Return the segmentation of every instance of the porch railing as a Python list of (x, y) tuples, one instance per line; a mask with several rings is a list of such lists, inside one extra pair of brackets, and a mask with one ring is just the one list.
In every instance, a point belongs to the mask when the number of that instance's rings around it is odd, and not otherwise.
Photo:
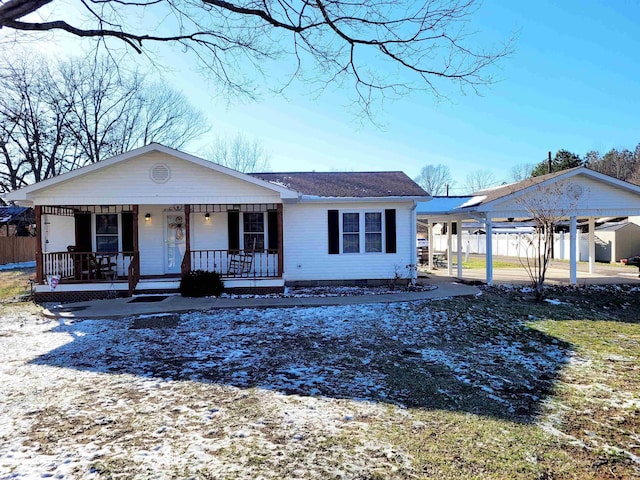
[[(189, 255), (191, 270), (217, 271), (222, 277), (229, 278), (237, 277), (246, 278), (252, 278), (279, 277), (281, 274), (278, 269), (278, 250), (268, 250), (190, 250), (184, 255)], [(237, 267), (241, 262), (241, 268)]]
[(119, 279), (129, 278), (130, 272), (130, 266), (133, 259), (138, 257), (132, 252), (115, 252), (111, 253), (93, 252), (70, 252), (48, 252), (42, 254), (43, 283), (47, 283), (47, 277), (51, 275), (59, 276), (61, 282), (65, 283), (89, 281), (113, 281)]

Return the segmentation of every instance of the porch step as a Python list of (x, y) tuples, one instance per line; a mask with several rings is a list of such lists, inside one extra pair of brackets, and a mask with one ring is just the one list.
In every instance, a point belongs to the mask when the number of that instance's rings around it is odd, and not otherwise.
[(135, 294), (150, 293), (179, 293), (180, 279), (172, 278), (156, 278), (152, 279), (140, 279), (135, 289)]

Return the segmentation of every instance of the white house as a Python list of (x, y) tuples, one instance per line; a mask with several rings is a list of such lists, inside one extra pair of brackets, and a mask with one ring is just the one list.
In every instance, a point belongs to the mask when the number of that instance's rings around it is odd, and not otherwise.
[[(56, 299), (75, 300), (177, 287), (182, 272), (200, 269), (220, 272), (227, 288), (260, 291), (281, 290), (286, 285), (304, 284), (387, 281), (397, 276), (409, 279), (415, 274), (416, 203), (430, 199), (424, 191), (402, 172), (265, 173), (248, 175), (158, 144), (152, 144), (9, 193), (6, 199), (35, 208), (38, 233), (36, 294), (39, 300)], [(49, 283), (52, 278), (61, 280), (54, 290)]]

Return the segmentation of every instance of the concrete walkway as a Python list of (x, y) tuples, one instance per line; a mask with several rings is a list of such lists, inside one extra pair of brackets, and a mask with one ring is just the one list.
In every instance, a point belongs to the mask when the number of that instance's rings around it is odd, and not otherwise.
[[(420, 283), (436, 286), (434, 290), (417, 292), (400, 291), (390, 294), (331, 297), (241, 298), (188, 298), (177, 295), (171, 295), (159, 301), (151, 302), (132, 301), (136, 298), (122, 298), (71, 303), (45, 309), (43, 315), (52, 318), (80, 319), (101, 318), (114, 318), (138, 315), (195, 311), (206, 311), (214, 309), (249, 308), (275, 308), (308, 307), (378, 303), (405, 302), (446, 298), (454, 296), (475, 295), (479, 293), (479, 289), (473, 286), (456, 283), (453, 279), (442, 277), (433, 277), (428, 279), (421, 278)], [(142, 296), (149, 300), (154, 296)]]

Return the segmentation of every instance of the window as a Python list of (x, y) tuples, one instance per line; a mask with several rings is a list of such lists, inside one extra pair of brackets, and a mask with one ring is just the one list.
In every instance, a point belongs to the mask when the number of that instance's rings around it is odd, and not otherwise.
[(386, 209), (378, 211), (360, 211), (342, 212), (338, 210), (327, 210), (327, 251), (329, 255), (344, 253), (396, 253), (396, 209)]
[(382, 215), (379, 211), (374, 213), (365, 213), (365, 252), (382, 252)]
[(244, 250), (264, 250), (265, 246), (264, 237), (265, 239), (264, 229), (265, 225), (263, 213), (249, 213), (245, 212), (243, 216)]
[(95, 218), (96, 220), (95, 236), (96, 242), (96, 251), (99, 253), (110, 253), (119, 251), (118, 220), (118, 214), (96, 214)]
[(356, 253), (360, 252), (360, 228), (359, 213), (343, 213), (343, 253)]

